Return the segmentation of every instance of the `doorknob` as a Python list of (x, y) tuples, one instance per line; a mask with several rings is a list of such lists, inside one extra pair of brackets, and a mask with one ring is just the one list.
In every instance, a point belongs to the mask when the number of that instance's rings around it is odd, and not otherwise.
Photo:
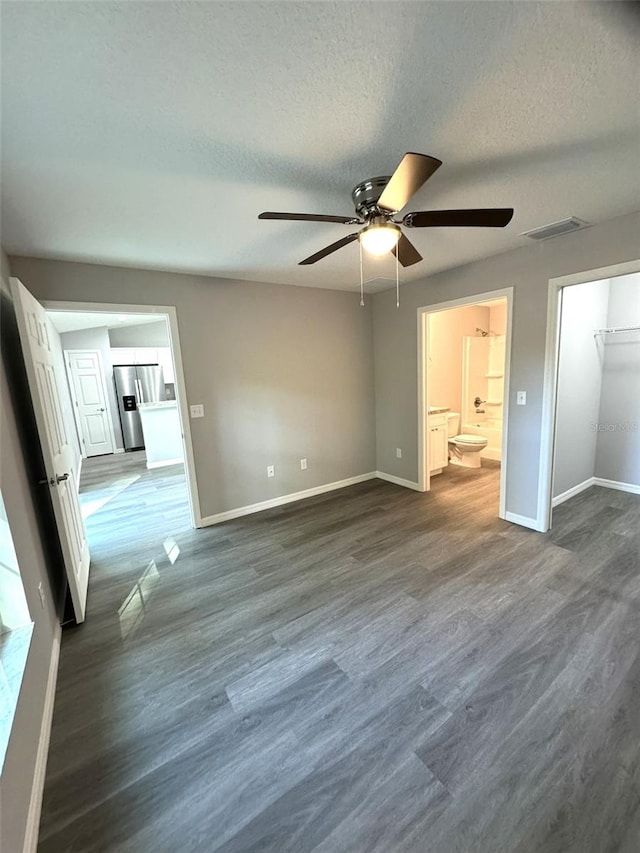
[(103, 412), (106, 410), (103, 408), (99, 408), (98, 410), (99, 412)]
[(55, 477), (47, 478), (42, 479), (38, 481), (38, 485), (43, 485), (48, 484), (52, 486), (64, 481), (68, 480), (70, 474), (66, 473), (62, 475), (56, 475)]

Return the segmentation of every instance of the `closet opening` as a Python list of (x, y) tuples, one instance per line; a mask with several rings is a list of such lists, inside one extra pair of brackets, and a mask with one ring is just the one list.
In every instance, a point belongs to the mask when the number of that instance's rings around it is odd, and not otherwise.
[[(549, 325), (549, 335), (556, 335), (547, 364), (547, 380), (551, 369), (554, 382), (549, 436), (550, 442), (550, 458), (544, 459), (550, 465), (546, 492), (546, 505), (539, 513), (542, 529), (552, 528), (554, 510), (592, 488), (606, 489), (640, 495), (640, 263), (595, 271), (593, 276), (576, 281), (559, 280), (551, 283), (550, 306), (556, 310)], [(608, 505), (615, 498), (602, 492), (598, 497)], [(581, 503), (573, 501), (570, 509), (579, 515)]]

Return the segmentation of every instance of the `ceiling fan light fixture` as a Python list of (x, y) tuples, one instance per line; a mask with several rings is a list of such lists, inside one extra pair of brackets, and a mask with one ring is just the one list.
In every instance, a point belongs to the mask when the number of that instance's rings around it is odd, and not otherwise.
[(385, 254), (391, 251), (397, 244), (401, 235), (400, 227), (391, 223), (385, 223), (379, 224), (375, 223), (367, 226), (360, 231), (359, 238), (362, 247), (369, 253), (377, 256)]

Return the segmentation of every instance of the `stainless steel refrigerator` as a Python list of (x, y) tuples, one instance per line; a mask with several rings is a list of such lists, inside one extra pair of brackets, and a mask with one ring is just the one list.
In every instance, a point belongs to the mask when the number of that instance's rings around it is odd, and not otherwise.
[(162, 368), (158, 365), (127, 365), (123, 366), (114, 366), (113, 371), (125, 451), (144, 448), (144, 442), (140, 414), (138, 408), (138, 404), (162, 401), (166, 400), (166, 393)]

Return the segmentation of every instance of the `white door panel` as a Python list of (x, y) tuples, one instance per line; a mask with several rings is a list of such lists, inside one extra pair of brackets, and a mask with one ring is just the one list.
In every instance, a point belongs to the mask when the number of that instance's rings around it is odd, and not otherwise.
[(26, 369), (46, 472), (48, 484), (76, 621), (84, 621), (86, 609), (90, 557), (76, 489), (77, 473), (74, 463), (75, 453), (64, 423), (58, 389), (65, 381), (65, 377), (56, 374), (50, 336), (57, 335), (43, 308), (17, 278), (10, 281)]
[(115, 452), (111, 421), (107, 399), (103, 365), (100, 352), (96, 350), (69, 350), (64, 352), (68, 376), (74, 399), (78, 427), (82, 441), (84, 452), (88, 457)]

